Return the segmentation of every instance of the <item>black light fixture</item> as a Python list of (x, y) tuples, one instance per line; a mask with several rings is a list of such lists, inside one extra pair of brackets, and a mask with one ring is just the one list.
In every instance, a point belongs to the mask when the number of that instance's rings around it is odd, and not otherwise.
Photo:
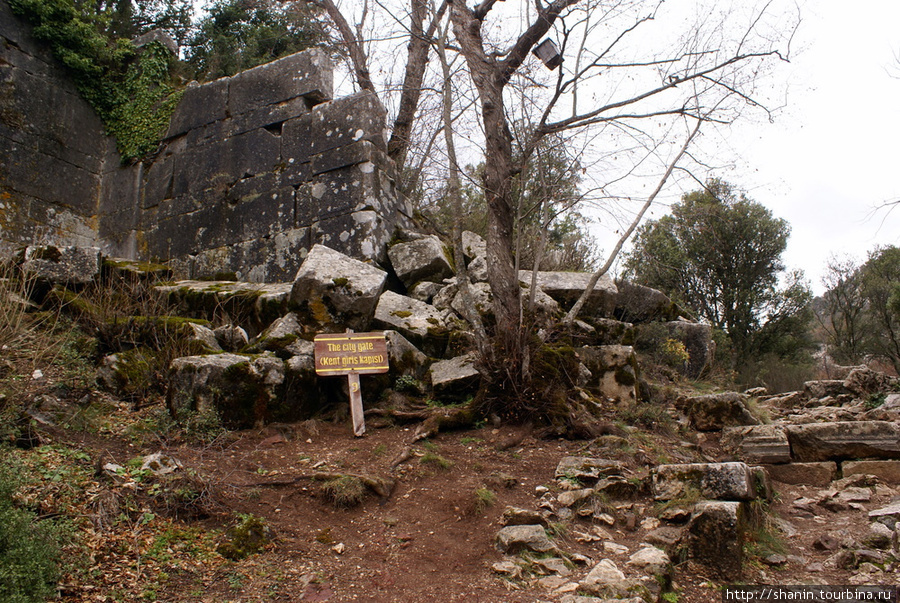
[(563, 58), (553, 40), (549, 38), (547, 38), (533, 49), (533, 53), (541, 60), (548, 69), (553, 70), (557, 68), (563, 62)]

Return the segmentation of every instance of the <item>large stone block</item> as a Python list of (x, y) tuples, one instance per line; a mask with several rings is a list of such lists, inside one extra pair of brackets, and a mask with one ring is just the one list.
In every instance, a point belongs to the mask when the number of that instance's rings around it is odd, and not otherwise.
[(0, 137), (0, 186), (7, 194), (16, 193), (34, 198), (61, 208), (69, 208), (81, 216), (88, 217), (96, 215), (99, 201), (101, 178), (99, 173), (80, 168), (66, 161), (42, 152), (38, 147), (13, 142), (6, 138)]
[(404, 284), (408, 288), (420, 281), (425, 280), (438, 283), (453, 274), (449, 259), (443, 244), (437, 236), (431, 235), (405, 242), (395, 244), (388, 249), (388, 256), (396, 274)]
[(562, 458), (558, 464), (554, 476), (557, 480), (563, 479), (585, 484), (593, 484), (602, 478), (624, 475), (625, 465), (619, 461), (599, 458), (568, 456)]
[(209, 132), (204, 132), (205, 136), (220, 134), (226, 136), (232, 136), (260, 128), (265, 128), (274, 134), (281, 135), (283, 131), (284, 122), (309, 113), (310, 109), (307, 99), (303, 97), (299, 97), (276, 104), (265, 105), (231, 117), (220, 123), (220, 128), (209, 128)]
[(308, 142), (310, 146), (309, 154), (313, 155), (340, 147), (346, 146), (361, 140), (367, 140), (382, 150), (386, 150), (385, 130), (386, 126), (386, 111), (375, 94), (367, 91), (363, 91), (316, 106), (312, 111), (311, 134)]
[[(566, 308), (570, 308), (585, 290), (592, 275), (588, 273), (570, 272), (546, 272), (542, 271), (537, 274), (536, 285)], [(588, 298), (582, 311), (583, 315), (592, 315), (604, 317), (612, 317), (615, 307), (617, 291), (616, 285), (608, 275), (604, 275), (597, 282)], [(531, 271), (522, 270), (518, 273), (520, 282), (530, 286), (532, 279)]]
[(281, 138), (264, 129), (259, 129), (247, 133), (202, 145), (189, 147), (176, 163), (174, 169), (172, 192), (173, 196), (199, 192), (205, 189), (219, 188), (223, 191), (240, 179), (274, 170), (280, 162), (281, 152)]
[(678, 319), (679, 309), (669, 297), (659, 290), (619, 280), (616, 284), (617, 290), (615, 312), (615, 317), (620, 320), (633, 323), (640, 323), (654, 321), (673, 321)]
[(363, 210), (314, 222), (310, 228), (312, 242), (342, 249), (346, 254), (356, 258), (382, 263), (386, 260), (386, 248), (392, 232), (398, 224), (376, 210)]
[(632, 346), (607, 345), (603, 346), (587, 346), (576, 349), (578, 357), (591, 373), (592, 377), (588, 386), (595, 388), (604, 396), (618, 402), (629, 402), (637, 399), (638, 371), (636, 358)]
[(393, 163), (384, 152), (371, 142), (367, 140), (361, 140), (354, 143), (310, 156), (310, 168), (312, 176), (342, 168), (362, 164), (359, 169), (364, 170), (376, 169), (394, 171)]
[(379, 328), (391, 329), (399, 332), (427, 354), (438, 357), (442, 355), (447, 342), (447, 327), (440, 311), (428, 304), (390, 291), (386, 291), (380, 296), (374, 317), (374, 325)]
[(785, 429), (779, 425), (756, 425), (741, 427), (726, 427), (723, 431), (721, 442), (725, 450), (740, 460), (751, 464), (762, 463), (770, 464), (787, 463), (791, 461), (790, 447)]
[(700, 431), (715, 431), (720, 430), (727, 426), (754, 425), (759, 424), (759, 420), (751, 414), (745, 403), (747, 396), (734, 392), (717, 393), (689, 398), (687, 402), (689, 418), (693, 427)]
[(224, 119), (227, 115), (229, 78), (224, 78), (201, 85), (189, 85), (172, 116), (165, 138), (171, 138), (187, 132), (193, 129)]
[(480, 374), (475, 366), (476, 358), (474, 354), (469, 354), (452, 359), (434, 362), (429, 369), (429, 374), (432, 387), (435, 393), (442, 396), (462, 396), (468, 393), (474, 395), (480, 380)]
[(74, 285), (86, 285), (99, 276), (100, 270), (100, 250), (95, 247), (86, 248), (71, 246), (64, 247), (48, 246), (30, 246), (25, 250), (24, 261), (21, 266), (22, 271), (31, 277), (51, 284)]
[(806, 462), (782, 464), (765, 464), (764, 468), (773, 480), (792, 485), (807, 485), (819, 487), (827, 486), (834, 480), (837, 474), (837, 464), (831, 460), (826, 462)]
[(880, 421), (849, 421), (847, 422), (830, 422), (788, 426), (787, 431), (793, 457), (798, 461), (817, 461), (872, 458), (881, 459), (900, 459), (900, 427), (892, 422)]
[(226, 427), (237, 429), (248, 428), (274, 420), (290, 420), (291, 416), (285, 416), (275, 411), (285, 377), (284, 362), (272, 356), (260, 356), (252, 357), (226, 353), (207, 356), (192, 356), (175, 359), (172, 363), (167, 400), (169, 411), (177, 421), (187, 420), (194, 413), (214, 413)]
[(333, 80), (333, 66), (326, 52), (320, 49), (311, 49), (244, 71), (229, 79), (228, 113), (234, 116), (269, 105), (274, 105), (299, 97), (304, 97), (312, 105), (322, 102), (332, 97)]
[(705, 566), (714, 573), (718, 578), (733, 581), (742, 575), (744, 534), (746, 529), (744, 512), (742, 504), (738, 502), (710, 501), (702, 501), (695, 506), (688, 528), (688, 553), (691, 558)]
[(848, 477), (852, 475), (874, 475), (889, 484), (900, 484), (900, 461), (896, 460), (869, 460), (865, 461), (846, 461), (841, 464), (841, 468), (843, 477)]
[(296, 275), (291, 293), (291, 303), (299, 307), (310, 324), (321, 328), (343, 326), (363, 331), (368, 328), (385, 286), (387, 275), (384, 271), (319, 244), (313, 246)]
[(672, 500), (698, 494), (704, 498), (716, 500), (747, 501), (757, 497), (753, 487), (754, 482), (751, 470), (744, 462), (729, 462), (727, 463), (703, 463), (660, 465), (653, 475), (653, 491), (656, 500)]

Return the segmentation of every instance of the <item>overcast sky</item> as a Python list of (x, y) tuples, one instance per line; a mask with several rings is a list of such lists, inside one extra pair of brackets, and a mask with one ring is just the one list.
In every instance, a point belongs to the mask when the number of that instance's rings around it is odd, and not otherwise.
[(798, 52), (781, 72), (788, 82), (787, 106), (774, 124), (756, 123), (735, 129), (727, 139), (741, 159), (735, 169), (721, 175), (790, 223), (793, 230), (785, 258), (789, 268), (803, 268), (817, 293), (822, 293), (821, 277), (829, 254), (848, 254), (862, 261), (876, 245), (900, 245), (900, 206), (893, 213), (875, 209), (887, 201), (900, 199), (900, 45), (900, 0), (862, 0), (850, 3), (845, 0), (818, 0), (806, 3), (802, 10), (803, 20), (797, 38)]

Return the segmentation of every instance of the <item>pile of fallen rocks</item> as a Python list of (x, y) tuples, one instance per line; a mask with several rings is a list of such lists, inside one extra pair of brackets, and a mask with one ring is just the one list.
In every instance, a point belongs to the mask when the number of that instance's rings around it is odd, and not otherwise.
[[(317, 333), (384, 331), (387, 340), (391, 371), (385, 376), (362, 377), (367, 399), (374, 399), (400, 379), (433, 398), (449, 400), (471, 396), (481, 379), (475, 365), (474, 342), (469, 325), (462, 318), (462, 299), (448, 248), (435, 236), (401, 231), (387, 251), (391, 266), (382, 267), (362, 262), (322, 245), (312, 246), (292, 283), (252, 283), (229, 281), (178, 281), (156, 285), (152, 290), (167, 317), (134, 317), (129, 328), (143, 332), (155, 325), (168, 337), (177, 337), (188, 354), (169, 363), (167, 402), (173, 415), (180, 420), (193, 413), (214, 412), (229, 428), (243, 428), (274, 421), (291, 421), (309, 418), (340, 397), (341, 381), (316, 378), (313, 339)], [(619, 403), (639, 400), (639, 371), (633, 347), (636, 323), (661, 325), (669, 337), (683, 342), (691, 359), (683, 371), (697, 374), (709, 364), (713, 349), (709, 327), (681, 319), (677, 306), (657, 290), (612, 281), (607, 275), (595, 285), (572, 335), (581, 364), (578, 384), (599, 398)], [(97, 248), (27, 248), (19, 255), (19, 271), (47, 289), (81, 289), (98, 282), (106, 271), (141, 275), (143, 270), (160, 270), (136, 263), (102, 258)], [(522, 299), (535, 287), (535, 314), (540, 324), (551, 325), (581, 296), (591, 275), (584, 273), (521, 271)], [(156, 350), (146, 349), (141, 337), (119, 338), (117, 328), (104, 344), (110, 350), (100, 363), (99, 380), (110, 391), (124, 397), (137, 389), (133, 380), (142, 378)], [(464, 234), (465, 257), (475, 308), (490, 322), (493, 301), (487, 281), (486, 244), (477, 234)]]

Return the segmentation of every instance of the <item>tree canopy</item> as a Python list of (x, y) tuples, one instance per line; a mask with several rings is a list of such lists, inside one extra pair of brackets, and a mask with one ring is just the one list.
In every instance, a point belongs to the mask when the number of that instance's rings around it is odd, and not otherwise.
[(803, 335), (809, 316), (810, 293), (797, 272), (789, 275), (787, 287), (778, 289), (779, 278), (784, 269), (781, 257), (786, 247), (790, 231), (788, 224), (726, 182), (713, 179), (703, 189), (686, 194), (681, 201), (673, 205), (671, 214), (647, 223), (640, 228), (633, 249), (626, 259), (626, 275), (638, 283), (663, 290), (685, 305), (695, 310), (701, 318), (727, 333), (733, 350), (733, 363), (736, 367), (754, 354), (774, 352), (780, 355), (789, 355), (807, 343)]
[(317, 9), (304, 2), (285, 2), (277, 0), (216, 0), (208, 9), (207, 13), (196, 25), (194, 34), (189, 41), (186, 60), (191, 66), (197, 78), (206, 81), (235, 74), (240, 71), (313, 47), (330, 47), (328, 30)]
[(826, 331), (830, 351), (837, 360), (854, 363), (873, 357), (890, 363), (896, 371), (900, 372), (900, 248), (889, 246), (874, 249), (862, 265), (858, 265), (851, 260), (834, 260), (829, 264), (824, 283), (828, 288), (820, 303), (819, 319)]

